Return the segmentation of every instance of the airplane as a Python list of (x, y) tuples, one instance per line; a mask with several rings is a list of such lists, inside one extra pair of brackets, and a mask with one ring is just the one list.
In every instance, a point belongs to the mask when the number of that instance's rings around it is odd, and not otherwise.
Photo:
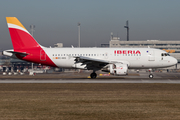
[[(128, 69), (146, 69), (163, 68), (172, 66), (178, 63), (176, 59), (163, 50), (151, 48), (73, 48), (75, 47), (69, 48), (51, 48), (45, 47), (39, 44), (21, 23), (16, 17), (6, 17), (7, 23), (9, 30), (13, 47), (13, 49), (3, 51), (2, 54), (8, 56), (15, 57), (19, 59), (40, 64), (55, 67), (65, 68), (69, 68), (90, 70), (94, 71), (89, 76), (94, 79), (97, 77), (96, 71), (101, 70), (109, 73), (113, 75), (122, 76), (128, 75)], [(149, 78), (153, 78), (153, 75), (150, 71)]]

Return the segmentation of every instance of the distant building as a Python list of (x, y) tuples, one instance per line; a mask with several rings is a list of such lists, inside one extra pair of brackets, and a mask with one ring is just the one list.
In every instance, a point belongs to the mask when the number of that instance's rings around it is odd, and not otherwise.
[(59, 48), (63, 47), (63, 43), (58, 43), (53, 45), (55, 46), (53, 47), (59, 47)]
[(109, 47), (109, 44), (101, 44), (101, 47), (107, 47), (105, 48)]
[(172, 49), (180, 50), (180, 41), (175, 41), (169, 40), (165, 41), (155, 40), (139, 41), (126, 41), (114, 40), (110, 40), (109, 44), (111, 48), (112, 47), (122, 47), (120, 48), (129, 47), (139, 47), (143, 48), (148, 47), (148, 46), (152, 48), (165, 49), (169, 49), (174, 50)]
[(147, 47), (160, 49), (164, 50), (169, 53), (170, 53), (170, 55), (176, 58), (176, 60), (177, 58), (179, 63), (180, 61), (180, 40), (178, 41), (167, 40), (167, 41), (154, 40), (140, 41), (127, 41), (113, 40), (111, 39), (109, 43), (109, 47), (128, 48), (126, 47), (133, 48), (135, 47), (140, 48), (147, 48)]

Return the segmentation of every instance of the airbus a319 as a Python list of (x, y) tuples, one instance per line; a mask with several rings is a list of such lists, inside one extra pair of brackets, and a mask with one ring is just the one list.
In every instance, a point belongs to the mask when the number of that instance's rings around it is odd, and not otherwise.
[[(3, 55), (11, 56), (15, 56), (19, 59), (40, 64), (51, 66), (53, 67), (83, 69), (88, 70), (92, 70), (92, 73), (90, 75), (91, 78), (96, 78), (97, 76), (96, 71), (100, 70), (111, 73), (109, 74), (120, 76), (128, 74), (128, 69), (147, 69), (160, 68), (169, 67), (177, 64), (177, 60), (166, 52), (162, 50), (158, 49), (148, 48), (50, 48), (42, 46), (38, 43), (16, 17), (6, 17), (7, 23), (9, 30), (13, 47), (13, 49), (3, 51)], [(153, 78), (153, 73), (149, 73), (149, 78)]]

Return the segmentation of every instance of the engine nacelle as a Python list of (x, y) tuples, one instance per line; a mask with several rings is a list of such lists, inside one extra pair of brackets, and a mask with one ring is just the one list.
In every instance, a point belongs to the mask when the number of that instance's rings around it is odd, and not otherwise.
[(110, 67), (110, 73), (114, 75), (119, 75), (119, 76), (123, 75), (127, 75), (128, 73), (128, 68), (127, 64), (116, 63), (114, 64), (110, 64), (109, 69)]

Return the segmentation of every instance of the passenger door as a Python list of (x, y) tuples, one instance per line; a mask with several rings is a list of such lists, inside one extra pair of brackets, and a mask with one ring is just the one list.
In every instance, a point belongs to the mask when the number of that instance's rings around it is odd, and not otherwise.
[(46, 54), (44, 50), (41, 50), (40, 53), (40, 61), (46, 61)]
[(155, 59), (154, 52), (155, 51), (152, 50), (148, 51), (148, 60), (150, 61), (154, 61)]

